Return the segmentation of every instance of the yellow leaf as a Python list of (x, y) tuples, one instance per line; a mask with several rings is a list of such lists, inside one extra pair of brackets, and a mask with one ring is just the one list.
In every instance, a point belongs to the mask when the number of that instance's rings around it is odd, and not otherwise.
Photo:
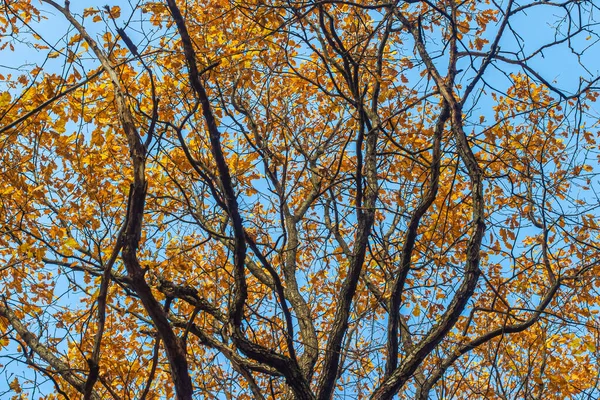
[(80, 41), (81, 41), (82, 38), (80, 34), (74, 34), (70, 39), (68, 43), (68, 45), (72, 45)]
[(120, 17), (121, 11), (119, 6), (114, 6), (110, 8), (110, 17), (114, 19)]
[(83, 16), (86, 17), (88, 16), (97, 14), (99, 11), (96, 9), (92, 7), (84, 9), (84, 11)]
[(72, 248), (78, 247), (77, 246), (77, 242), (74, 238), (70, 237), (65, 241), (64, 245), (67, 247)]
[(4, 108), (5, 107), (10, 104), (11, 100), (11, 95), (7, 92), (2, 92), (2, 94), (0, 94), (0, 107)]
[(18, 378), (15, 377), (13, 381), (9, 383), (9, 388), (17, 394), (22, 392), (22, 391)]
[(586, 341), (585, 344), (585, 348), (590, 352), (595, 352), (596, 348), (596, 347), (592, 342), (588, 341)]

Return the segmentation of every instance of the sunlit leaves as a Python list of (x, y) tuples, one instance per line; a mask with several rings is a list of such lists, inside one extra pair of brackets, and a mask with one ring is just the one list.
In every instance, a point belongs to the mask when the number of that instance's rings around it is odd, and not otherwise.
[[(421, 385), (457, 354), (428, 397), (566, 398), (590, 389), (597, 374), (598, 230), (596, 86), (561, 92), (552, 71), (535, 70), (534, 58), (552, 56), (546, 47), (530, 56), (512, 46), (526, 35), (518, 21), (506, 26), (500, 49), (493, 41), (504, 18), (522, 13), (491, 2), (403, 2), (393, 7), (377, 2), (306, 2), (210, 0), (180, 3), (217, 128), (248, 246), (244, 269), (248, 290), (242, 323), (236, 333), (229, 318), (238, 285), (234, 280), (232, 219), (203, 108), (190, 83), (180, 35), (164, 2), (146, 2), (135, 8), (122, 4), (84, 8), (71, 2), (71, 11), (106, 55), (115, 75), (101, 71), (93, 47), (81, 33), (68, 28), (55, 39), (37, 19), (46, 15), (53, 27), (66, 25), (62, 18), (25, 1), (5, 2), (0, 16), (1, 46), (19, 48), (19, 39), (42, 52), (39, 63), (17, 65), (0, 75), (0, 163), (0, 275), (3, 286), (0, 305), (10, 306), (42, 343), (82, 377), (88, 376), (99, 325), (98, 310), (101, 279), (111, 259), (104, 335), (99, 351), (100, 381), (93, 385), (100, 397), (138, 397), (148, 385), (148, 398), (175, 397), (169, 362), (150, 315), (119, 252), (123, 224), (129, 222), (134, 165), (131, 155), (136, 140), (124, 133), (123, 114), (130, 113), (143, 154), (144, 213), (136, 251), (144, 281), (187, 351), (190, 372), (198, 397), (252, 398), (254, 384), (269, 398), (283, 398), (292, 395), (281, 372), (248, 354), (233, 337), (237, 334), (272, 352), (289, 358), (292, 342), (297, 358), (315, 372), (306, 381), (316, 391), (331, 336), (353, 261), (363, 249), (365, 256), (349, 309), (333, 396), (365, 398), (383, 381), (392, 285), (407, 264), (399, 309), (399, 363), (410, 361), (412, 350), (441, 324), (449, 307), (463, 295), (461, 284), (469, 278), (467, 253), (473, 236), (474, 191), (461, 134), (482, 173), (486, 230), (477, 267), (480, 277), (457, 320), (401, 389), (399, 397), (414, 398)], [(78, 391), (29, 345), (17, 357), (46, 369), (70, 397), (79, 397)], [(412, 221), (436, 177), (434, 198), (419, 218), (410, 255), (404, 256)], [(0, 348), (24, 339), (0, 316)], [(453, 114), (440, 128), (437, 151), (435, 135), (444, 100), (455, 99)], [(373, 225), (363, 248), (359, 249), (362, 217), (373, 211)], [(535, 312), (558, 278), (561, 283), (543, 312)], [(468, 343), (496, 330), (501, 333), (470, 348)], [(507, 331), (534, 317), (536, 321), (521, 332)], [(373, 207), (366, 207), (365, 192), (377, 192)], [(14, 393), (28, 390), (23, 380), (9, 386)], [(546, 7), (545, 2), (529, 2), (523, 10)], [(313, 349), (317, 353), (313, 366), (303, 358)], [(466, 94), (484, 64), (483, 78)], [(124, 40), (124, 33), (136, 45), (139, 57)], [(117, 86), (122, 88), (125, 106), (120, 109)], [(288, 327), (282, 305), (289, 308), (292, 323)], [(417, 45), (419, 40), (431, 57), (428, 61)], [(559, 47), (561, 39), (548, 37), (547, 43)], [(594, 80), (581, 78), (581, 88)]]

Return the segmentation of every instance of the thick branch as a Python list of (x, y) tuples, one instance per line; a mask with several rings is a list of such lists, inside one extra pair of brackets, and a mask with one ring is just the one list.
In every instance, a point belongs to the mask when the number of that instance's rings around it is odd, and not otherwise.
[(169, 362), (172, 377), (179, 400), (187, 400), (192, 398), (193, 390), (191, 379), (189, 375), (185, 351), (180, 340), (175, 334), (160, 304), (155, 298), (144, 278), (145, 272), (142, 268), (137, 257), (137, 250), (140, 242), (147, 186), (145, 178), (145, 148), (138, 134), (134, 120), (126, 100), (126, 92), (121, 83), (119, 76), (105, 53), (89, 35), (85, 29), (73, 15), (68, 10), (69, 2), (67, 1), (64, 8), (52, 0), (43, 0), (61, 12), (88, 44), (100, 62), (113, 84), (118, 117), (128, 141), (133, 168), (133, 182), (130, 188), (122, 252), (122, 258), (132, 282), (132, 286), (140, 298), (147, 312), (151, 318), (164, 344)]
[(408, 273), (410, 269), (412, 255), (416, 240), (421, 219), (433, 203), (437, 195), (439, 183), (441, 154), (441, 146), (443, 131), (446, 122), (450, 116), (448, 104), (444, 102), (442, 109), (437, 121), (434, 133), (433, 158), (431, 163), (430, 172), (431, 177), (427, 191), (420, 203), (415, 210), (408, 225), (401, 254), (400, 269), (393, 284), (389, 304), (389, 310), (387, 352), (388, 356), (386, 364), (385, 375), (389, 376), (397, 366), (398, 354), (398, 331), (400, 316), (400, 312), (401, 296)]

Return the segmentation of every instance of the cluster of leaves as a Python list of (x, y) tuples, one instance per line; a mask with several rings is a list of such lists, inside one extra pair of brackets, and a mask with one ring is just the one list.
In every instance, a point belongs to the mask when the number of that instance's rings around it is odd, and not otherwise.
[[(41, 59), (0, 70), (0, 302), (0, 354), (7, 393), (53, 398), (295, 398), (299, 399), (360, 398), (589, 398), (599, 396), (600, 326), (598, 192), (597, 82), (591, 53), (600, 37), (593, 17), (599, 10), (592, 0), (536, 1), (397, 1), (171, 0), (85, 9), (53, 1), (5, 0), (0, 6), (0, 48), (18, 60), (34, 48)], [(524, 15), (544, 15), (546, 34), (521, 28)], [(545, 59), (576, 60), (567, 83)]]

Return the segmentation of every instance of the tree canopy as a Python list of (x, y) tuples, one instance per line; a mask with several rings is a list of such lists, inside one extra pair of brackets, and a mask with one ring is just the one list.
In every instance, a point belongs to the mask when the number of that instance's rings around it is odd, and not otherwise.
[(2, 0), (0, 12), (0, 293), (0, 392), (14, 398), (73, 399), (251, 398), (260, 399), (495, 399), (596, 398), (600, 396), (600, 293), (598, 98), (599, 5), (590, 0), (201, 0), (129, 1), (94, 7), (54, 0)]

